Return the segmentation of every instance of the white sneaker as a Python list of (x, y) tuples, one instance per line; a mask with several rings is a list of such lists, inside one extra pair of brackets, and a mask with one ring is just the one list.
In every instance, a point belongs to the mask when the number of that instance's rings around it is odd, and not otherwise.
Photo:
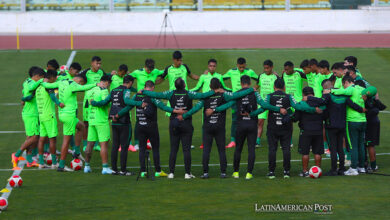
[(360, 174), (358, 172), (357, 169), (354, 169), (350, 167), (347, 171), (344, 172), (344, 175), (351, 176), (355, 176)]
[(73, 154), (75, 152), (73, 150), (69, 149), (68, 150), (68, 154)]
[(366, 173), (366, 169), (364, 168), (357, 167), (358, 173)]
[(195, 149), (195, 146), (193, 145), (191, 145), (191, 149)]
[(344, 166), (349, 167), (351, 166), (351, 160), (345, 160)]
[(173, 179), (174, 178), (174, 174), (173, 173), (169, 173), (167, 177), (169, 179)]
[(84, 169), (84, 173), (91, 173), (92, 171), (90, 166), (85, 166)]
[(64, 171), (69, 172), (73, 172), (74, 170), (66, 166), (64, 167)]
[(138, 151), (139, 149), (139, 145), (137, 144), (133, 146), (135, 147), (134, 148)]
[(105, 174), (112, 174), (113, 171), (109, 168), (103, 168), (102, 171), (103, 176)]
[(191, 179), (196, 177), (190, 173), (191, 174), (188, 174), (186, 173), (184, 178), (187, 179)]
[(59, 163), (57, 162), (58, 163), (54, 165), (54, 164), (51, 165), (51, 169), (55, 169), (55, 170), (59, 167)]
[(45, 164), (41, 165), (40, 163), (38, 168), (40, 169), (44, 169), (49, 168), (51, 167)]

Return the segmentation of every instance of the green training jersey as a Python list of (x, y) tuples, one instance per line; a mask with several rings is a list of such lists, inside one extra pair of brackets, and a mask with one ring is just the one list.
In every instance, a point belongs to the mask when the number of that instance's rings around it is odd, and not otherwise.
[[(345, 89), (334, 89), (333, 88), (332, 93), (336, 95), (342, 95), (351, 96), (351, 101), (363, 108), (365, 107), (364, 99), (363, 99), (361, 94), (364, 89), (364, 88), (357, 85), (352, 85)], [(347, 107), (347, 122), (366, 122), (366, 117), (365, 113), (360, 113), (356, 111), (352, 108), (348, 106)]]
[(88, 116), (90, 126), (91, 125), (99, 125), (109, 123), (109, 119), (108, 113), (109, 115), (109, 109), (110, 105), (98, 106), (92, 106), (90, 102), (92, 101), (90, 100), (96, 101), (100, 101), (104, 100), (109, 96), (109, 92), (108, 89), (104, 89), (97, 86), (90, 90), (88, 99), (89, 101), (89, 106), (90, 104)]
[(292, 95), (297, 102), (300, 102), (302, 99), (302, 90), (303, 82), (306, 77), (304, 73), (300, 72), (295, 72), (291, 74), (282, 73), (284, 74), (283, 75), (282, 77), (285, 83), (286, 93)]
[(154, 82), (156, 81), (157, 77), (163, 75), (164, 71), (162, 70), (154, 69), (149, 73), (148, 74), (144, 68), (142, 68), (132, 72), (130, 75), (134, 77), (137, 81), (137, 91), (144, 89), (145, 85), (145, 82), (150, 80)]
[(22, 90), (23, 97), (33, 95), (32, 99), (30, 101), (26, 101), (23, 107), (22, 114), (24, 116), (38, 116), (38, 112), (35, 95), (32, 94), (34, 93), (29, 91), (29, 86), (33, 83), (35, 83), (35, 81), (30, 78), (27, 78), (23, 83), (23, 92)]
[(342, 88), (342, 77), (336, 77), (336, 82), (335, 80), (334, 88), (338, 89), (341, 88)]
[(58, 86), (59, 95), (59, 99), (60, 103), (66, 104), (64, 108), (59, 108), (59, 114), (65, 114), (74, 115), (76, 118), (76, 112), (78, 108), (77, 94), (76, 92), (88, 90), (96, 86), (94, 84), (84, 85), (80, 85), (75, 82), (71, 80), (64, 80), (60, 82), (59, 83), (59, 88)]
[(73, 80), (73, 76), (69, 74), (69, 71), (67, 70), (65, 70), (65, 72), (60, 74), (60, 75), (57, 76), (57, 80), (58, 82), (64, 80)]
[(49, 94), (49, 90), (45, 89), (41, 84), (36, 90), (35, 96), (36, 94), (36, 100), (39, 117), (39, 120), (42, 121), (47, 121), (51, 119), (56, 117), (55, 112), (55, 104), (52, 100)]
[(316, 79), (318, 75), (318, 74), (314, 72), (310, 72), (309, 74), (306, 74), (307, 79), (307, 83), (309, 87), (313, 88), (313, 90), (315, 89), (316, 85)]
[(274, 81), (279, 77), (272, 73), (270, 74), (268, 74), (264, 73), (260, 74), (257, 81), (260, 89), (260, 96), (263, 98), (261, 99), (265, 99), (267, 95), (274, 92)]
[(238, 68), (233, 68), (231, 69), (223, 75), (223, 78), (224, 80), (229, 79), (231, 80), (232, 88), (232, 92), (235, 92), (242, 89), (240, 80), (242, 75), (248, 75), (251, 79), (256, 80), (258, 79), (258, 77), (256, 73), (251, 69), (247, 68), (242, 72), (239, 71)]
[(86, 69), (88, 70), (81, 71), (83, 72), (79, 74), (85, 74), (85, 75), (87, 79), (87, 83), (85, 84), (94, 84), (99, 83), (101, 78), (104, 74), (104, 71), (101, 69), (100, 69), (96, 72), (92, 72), (94, 71), (90, 68)]
[(123, 84), (123, 80), (126, 75), (122, 76), (118, 75), (113, 75), (111, 79), (112, 81), (110, 85), (110, 91), (111, 91), (116, 88)]
[(330, 73), (326, 75), (324, 74), (318, 74), (316, 80), (316, 84), (314, 88), (314, 93), (315, 97), (320, 97), (318, 98), (322, 97), (322, 93), (323, 89), (322, 84), (323, 81), (330, 78), (330, 77), (334, 74)]
[(169, 83), (169, 90), (175, 90), (175, 83), (176, 79), (181, 78), (185, 81), (186, 87), (185, 89), (188, 90), (187, 80), (187, 76), (191, 74), (191, 72), (187, 65), (186, 64), (182, 64), (182, 65), (178, 67), (174, 67), (173, 65), (166, 67), (163, 74), (160, 76), (164, 78), (164, 79), (168, 79)]
[(215, 72), (213, 74), (209, 72), (206, 74), (201, 74), (198, 82), (196, 86), (192, 89), (189, 91), (198, 91), (201, 89), (203, 93), (210, 91), (210, 83), (212, 78), (218, 78), (222, 85), (225, 90), (229, 90), (231, 89), (227, 88), (223, 81), (222, 76), (221, 74)]

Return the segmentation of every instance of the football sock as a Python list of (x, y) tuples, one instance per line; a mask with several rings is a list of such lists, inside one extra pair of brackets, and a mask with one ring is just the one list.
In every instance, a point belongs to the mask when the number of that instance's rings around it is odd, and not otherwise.
[(373, 170), (376, 169), (376, 160), (373, 161), (372, 162), (371, 160), (370, 165)]
[(44, 165), (44, 159), (43, 154), (39, 154), (39, 163), (40, 165)]
[(50, 143), (45, 143), (44, 146), (44, 152), (49, 152), (50, 145), (48, 144)]
[(80, 153), (80, 147), (78, 146), (74, 146), (74, 150), (75, 154), (79, 155)]
[(20, 157), (20, 156), (22, 152), (19, 148), (18, 150), (15, 154), (16, 157)]
[(89, 142), (87, 140), (83, 140), (83, 146), (87, 146), (87, 142)]
[(55, 165), (57, 164), (57, 159), (56, 154), (51, 154), (52, 160), (52, 164)]
[(261, 143), (261, 139), (262, 138), (258, 137), (257, 136), (256, 145), (260, 145)]
[(33, 161), (32, 156), (33, 158), (32, 154), (27, 154), (27, 158), (26, 158), (28, 162), (28, 163), (32, 163)]
[(60, 160), (59, 165), (60, 168), (64, 168), (65, 166), (65, 160)]
[(38, 153), (38, 148), (37, 147), (33, 149), (32, 152), (32, 156), (36, 156)]
[(85, 162), (85, 166), (90, 166), (90, 163), (89, 162)]
[(103, 166), (103, 168), (108, 168), (109, 167), (107, 163), (105, 163), (101, 166)]
[(327, 150), (328, 150), (328, 144), (325, 140), (324, 142), (324, 149)]

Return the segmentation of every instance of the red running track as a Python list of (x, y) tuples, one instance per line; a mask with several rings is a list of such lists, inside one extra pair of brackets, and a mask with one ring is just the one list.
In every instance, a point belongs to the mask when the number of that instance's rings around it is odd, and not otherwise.
[[(357, 34), (208, 34), (180, 34), (176, 36), (179, 46), (177, 46), (172, 35), (167, 35), (165, 46), (163, 37), (158, 41), (158, 35), (78, 35), (74, 36), (74, 49), (150, 49), (173, 48), (185, 48), (189, 49), (204, 48), (303, 48), (343, 47), (358, 47), (367, 48), (390, 47), (390, 33), (361, 33)], [(20, 38), (20, 49), (70, 49), (70, 36), (61, 35), (22, 35)], [(0, 36), (0, 49), (16, 49), (16, 36)]]

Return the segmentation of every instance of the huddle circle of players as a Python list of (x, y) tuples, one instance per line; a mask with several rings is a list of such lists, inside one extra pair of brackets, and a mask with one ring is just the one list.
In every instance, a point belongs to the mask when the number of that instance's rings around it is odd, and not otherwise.
[[(16, 167), (23, 151), (27, 150), (27, 167), (51, 168), (61, 172), (74, 170), (65, 165), (67, 153), (85, 162), (84, 173), (92, 172), (90, 161), (93, 150), (100, 151), (102, 163), (102, 174), (125, 175), (133, 175), (126, 168), (128, 151), (139, 151), (140, 177), (146, 177), (147, 171), (145, 166), (147, 150), (152, 150), (156, 177), (174, 178), (176, 158), (181, 141), (184, 157), (185, 179), (196, 178), (191, 172), (191, 151), (193, 130), (191, 115), (203, 108), (202, 121), (203, 173), (200, 178), (209, 178), (209, 161), (212, 144), (215, 139), (219, 155), (221, 178), (226, 178), (227, 163), (225, 149), (235, 147), (232, 176), (238, 179), (241, 154), (246, 139), (248, 148), (248, 164), (245, 179), (251, 179), (255, 162), (255, 148), (261, 144), (264, 121), (268, 119), (267, 131), (269, 170), (266, 178), (275, 179), (276, 153), (279, 141), (283, 154), (283, 178), (290, 178), (290, 162), (292, 142), (293, 122), (298, 122), (300, 127), (298, 150), (302, 157), (302, 171), (299, 175), (303, 177), (309, 176), (308, 167), (310, 150), (314, 155), (315, 165), (321, 167), (321, 156), (325, 153), (331, 158), (331, 168), (325, 175), (331, 176), (342, 175), (356, 175), (377, 170), (375, 148), (379, 144), (380, 124), (377, 113), (387, 107), (378, 99), (377, 89), (367, 82), (356, 68), (357, 58), (352, 56), (346, 57), (344, 61), (336, 63), (330, 68), (328, 61), (303, 60), (299, 68), (294, 68), (294, 64), (289, 61), (285, 62), (283, 72), (280, 76), (273, 70), (273, 61), (267, 60), (263, 62), (264, 72), (258, 75), (252, 70), (246, 67), (246, 59), (237, 58), (237, 66), (223, 75), (216, 72), (217, 62), (214, 58), (208, 61), (208, 69), (200, 76), (192, 73), (187, 65), (182, 63), (182, 53), (176, 50), (173, 54), (173, 64), (162, 70), (155, 69), (155, 62), (151, 59), (146, 59), (144, 68), (129, 73), (126, 65), (120, 65), (118, 70), (107, 74), (101, 68), (101, 58), (94, 56), (91, 61), (91, 67), (82, 71), (79, 63), (72, 63), (69, 69), (58, 71), (59, 66), (56, 60), (49, 60), (46, 71), (36, 66), (29, 69), (29, 78), (23, 82), (22, 115), (27, 138), (18, 151), (12, 154), (12, 164)], [(157, 108), (167, 112), (169, 119), (170, 154), (168, 175), (161, 169), (159, 149), (160, 143), (157, 115)], [(58, 119), (63, 125), (63, 141), (59, 158), (56, 151), (56, 139), (58, 132), (55, 105), (58, 105)], [(231, 141), (226, 145), (226, 111), (232, 107)], [(77, 117), (78, 111), (77, 92), (85, 92), (83, 103), (82, 122)], [(165, 80), (169, 80), (169, 90), (162, 92), (154, 92), (155, 85)], [(110, 119), (112, 131), (111, 169), (108, 164), (108, 154), (110, 135)], [(134, 106), (136, 121), (134, 128), (135, 141), (131, 143), (133, 130), (130, 111)], [(189, 90), (186, 83), (187, 77), (199, 81), (195, 87)], [(45, 157), (51, 157), (52, 165), (45, 164)], [(232, 89), (225, 85), (224, 80), (231, 80)], [(120, 170), (117, 165), (118, 154), (120, 154)], [(303, 88), (303, 81), (307, 81), (308, 86)], [(84, 148), (84, 158), (81, 153), (80, 147)], [(256, 80), (256, 85), (252, 86), (251, 80)], [(193, 99), (200, 100), (193, 106)], [(161, 99), (169, 100), (166, 105)], [(138, 85), (134, 89), (134, 79)]]

